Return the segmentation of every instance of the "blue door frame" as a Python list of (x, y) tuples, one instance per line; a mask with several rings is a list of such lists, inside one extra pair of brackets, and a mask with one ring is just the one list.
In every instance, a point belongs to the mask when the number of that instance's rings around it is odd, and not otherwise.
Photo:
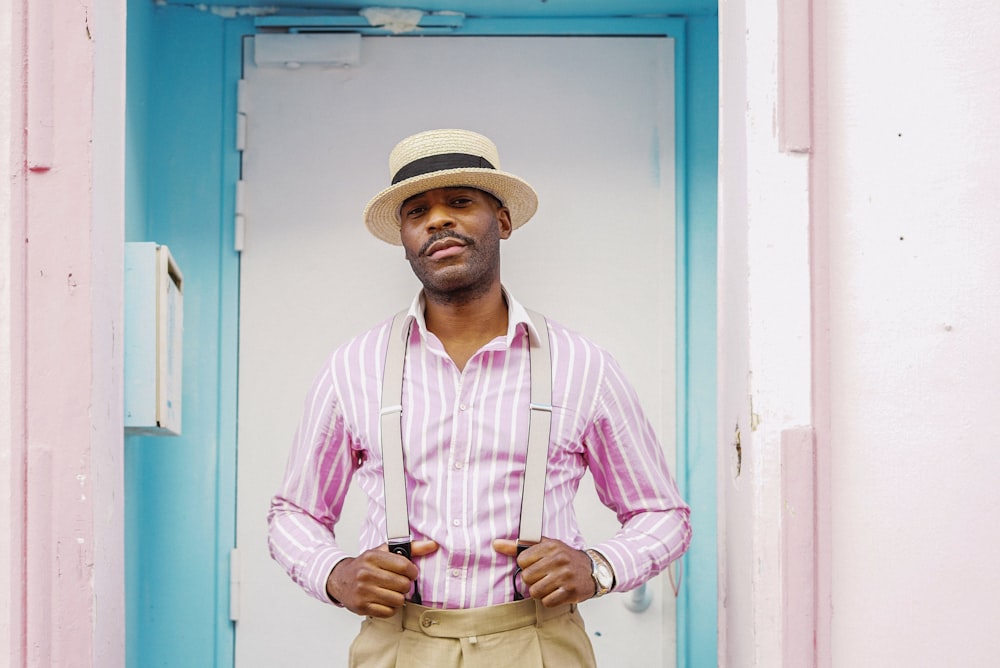
[[(242, 69), (242, 38), (283, 19), (225, 15), (182, 6), (159, 6), (144, 0), (128, 0), (126, 241), (154, 241), (167, 244), (185, 275), (184, 416), (183, 436), (126, 438), (126, 581), (128, 666), (233, 666), (234, 626), (230, 618), (230, 551), (235, 541), (239, 257), (234, 248), (235, 184), (239, 177), (239, 157), (236, 147), (236, 90)], [(694, 540), (684, 562), (678, 605), (678, 667), (695, 668), (717, 665), (715, 431), (716, 228), (718, 71), (717, 15), (666, 18), (468, 18), (449, 35), (666, 35), (676, 39), (677, 253), (677, 478), (693, 510)]]

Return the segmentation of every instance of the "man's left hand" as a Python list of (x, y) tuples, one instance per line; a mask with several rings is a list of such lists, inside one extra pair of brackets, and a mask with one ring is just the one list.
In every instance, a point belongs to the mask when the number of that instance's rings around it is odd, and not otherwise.
[(517, 555), (517, 544), (515, 540), (495, 539), (492, 546), (496, 552), (517, 558), (517, 564), (522, 570), (521, 576), (531, 598), (540, 600), (545, 607), (550, 607), (587, 600), (594, 596), (595, 588), (590, 557), (584, 552), (573, 548), (558, 540), (543, 537), (541, 541)]

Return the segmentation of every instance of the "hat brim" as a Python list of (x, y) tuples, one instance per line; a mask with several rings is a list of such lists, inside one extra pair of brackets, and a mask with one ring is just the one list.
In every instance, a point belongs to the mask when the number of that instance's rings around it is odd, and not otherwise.
[(529, 184), (513, 174), (491, 169), (461, 168), (433, 172), (408, 179), (383, 190), (369, 201), (363, 215), (366, 226), (374, 236), (392, 245), (402, 245), (400, 234), (400, 208), (406, 199), (433, 189), (447, 187), (472, 187), (492, 194), (509, 210), (513, 229), (520, 227), (532, 217), (537, 209), (537, 194)]

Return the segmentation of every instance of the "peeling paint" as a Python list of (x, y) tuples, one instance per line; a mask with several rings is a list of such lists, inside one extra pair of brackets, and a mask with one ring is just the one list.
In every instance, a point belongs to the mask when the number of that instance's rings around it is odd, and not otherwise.
[(754, 411), (754, 404), (753, 397), (752, 393), (749, 397), (749, 404), (750, 426), (751, 432), (756, 432), (760, 424), (760, 418), (759, 414)]
[[(243, 16), (267, 16), (276, 14), (280, 11), (278, 7), (251, 7), (221, 6), (198, 4), (193, 7), (199, 11), (208, 12), (225, 19), (231, 19)], [(166, 4), (165, 1), (158, 0), (157, 4)]]
[(741, 434), (738, 421), (735, 430), (735, 439), (733, 444), (734, 452), (733, 458), (734, 473), (734, 477), (737, 478), (740, 476), (742, 467), (742, 455)]

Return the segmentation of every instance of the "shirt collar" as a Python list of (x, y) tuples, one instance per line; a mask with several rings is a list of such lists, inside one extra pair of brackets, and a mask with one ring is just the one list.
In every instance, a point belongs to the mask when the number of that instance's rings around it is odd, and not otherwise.
[[(508, 347), (512, 344), (522, 324), (531, 336), (537, 339), (539, 334), (527, 311), (521, 303), (514, 299), (506, 288), (501, 286), (502, 291), (508, 307), (508, 330), (506, 336), (506, 343)], [(421, 332), (427, 332), (424, 314), (425, 308), (425, 296), (421, 289), (414, 298), (407, 312), (406, 321), (403, 331), (408, 331), (411, 324), (415, 323)]]

